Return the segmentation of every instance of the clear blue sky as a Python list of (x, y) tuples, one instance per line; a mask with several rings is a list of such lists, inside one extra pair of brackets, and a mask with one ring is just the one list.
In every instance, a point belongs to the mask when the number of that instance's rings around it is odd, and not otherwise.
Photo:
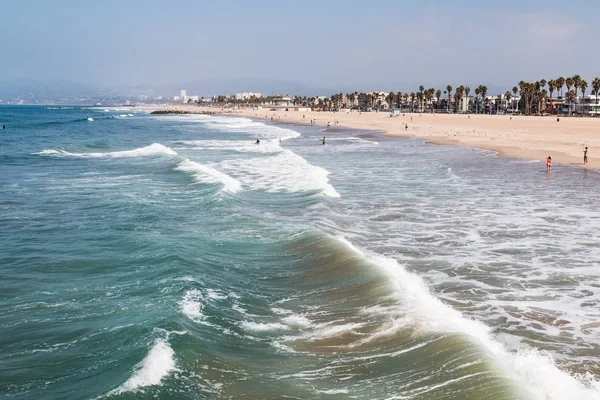
[(406, 1), (400, 0), (348, 1), (328, 0), (312, 1), (268, 0), (164, 1), (0, 0), (0, 80), (27, 78), (45, 80), (66, 80), (103, 86), (150, 84), (162, 85), (201, 79), (272, 79), (328, 85), (335, 84), (351, 85), (355, 82), (393, 84), (401, 82), (417, 85), (465, 84), (512, 85), (522, 79), (533, 80), (578, 74), (589, 81), (600, 74), (599, 27), (600, 1), (561, 0), (522, 1)]

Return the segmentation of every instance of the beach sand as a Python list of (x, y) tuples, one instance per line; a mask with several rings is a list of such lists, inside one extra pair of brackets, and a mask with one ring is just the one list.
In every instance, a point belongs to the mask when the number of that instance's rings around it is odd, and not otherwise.
[[(332, 128), (339, 127), (353, 129), (382, 131), (386, 136), (421, 138), (438, 145), (457, 145), (490, 150), (497, 152), (499, 156), (545, 161), (546, 157), (551, 156), (555, 164), (570, 165), (583, 167), (583, 149), (587, 145), (589, 162), (586, 167), (600, 169), (600, 155), (596, 157), (595, 152), (600, 150), (600, 118), (560, 117), (559, 123), (556, 116), (539, 117), (535, 116), (515, 116), (505, 115), (482, 115), (411, 113), (406, 113), (393, 117), (387, 112), (362, 112), (342, 110), (338, 112), (298, 111), (271, 111), (267, 108), (256, 110), (251, 109), (205, 108), (194, 106), (177, 105), (179, 106), (146, 106), (152, 110), (165, 109), (188, 110), (197, 112), (209, 111), (252, 118), (265, 119), (283, 123), (297, 123), (310, 124), (311, 119), (315, 121), (316, 125), (326, 127), (329, 121)], [(335, 125), (335, 120), (339, 121), (339, 125)], [(403, 126), (408, 123), (408, 130)]]

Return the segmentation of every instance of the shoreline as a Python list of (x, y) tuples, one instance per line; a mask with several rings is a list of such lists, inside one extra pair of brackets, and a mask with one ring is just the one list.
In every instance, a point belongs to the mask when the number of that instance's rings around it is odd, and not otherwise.
[[(545, 161), (547, 156), (551, 155), (555, 165), (573, 166), (581, 168), (600, 169), (600, 156), (594, 157), (594, 149), (600, 151), (600, 118), (561, 118), (560, 123), (553, 117), (496, 115), (434, 114), (405, 113), (391, 118), (388, 112), (379, 113), (342, 110), (338, 112), (306, 111), (270, 111), (266, 109), (241, 109), (213, 108), (183, 105), (163, 106), (143, 106), (145, 110), (160, 111), (170, 110), (175, 114), (181, 114), (185, 111), (194, 114), (205, 114), (243, 117), (283, 124), (295, 124), (328, 128), (326, 123), (331, 122), (331, 129), (340, 129), (370, 131), (376, 131), (387, 137), (398, 137), (420, 139), (432, 145), (461, 146), (486, 150), (495, 152), (499, 157)], [(590, 157), (587, 164), (583, 165), (583, 148), (588, 145)], [(408, 129), (403, 125), (408, 123)]]

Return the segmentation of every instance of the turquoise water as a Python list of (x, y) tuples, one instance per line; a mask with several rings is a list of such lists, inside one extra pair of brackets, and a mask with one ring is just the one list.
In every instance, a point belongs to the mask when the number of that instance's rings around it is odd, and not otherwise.
[[(373, 399), (600, 399), (600, 249), (600, 207), (592, 194), (600, 182), (597, 171), (557, 166), (549, 176), (540, 163), (498, 158), (490, 152), (461, 148), (431, 146), (415, 140), (386, 139), (374, 133), (348, 131), (322, 132), (313, 127), (268, 124), (241, 118), (204, 116), (153, 116), (138, 110), (29, 107), (0, 107), (0, 124), (5, 122), (0, 151), (0, 397), (5, 398), (89, 399), (346, 398)], [(325, 147), (316, 139), (327, 135)]]

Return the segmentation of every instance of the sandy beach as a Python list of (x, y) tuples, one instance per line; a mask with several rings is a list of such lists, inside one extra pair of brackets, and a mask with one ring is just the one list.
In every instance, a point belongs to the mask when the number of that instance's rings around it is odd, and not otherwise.
[[(316, 125), (326, 127), (329, 122), (333, 128), (337, 119), (339, 127), (353, 129), (382, 131), (387, 136), (420, 138), (439, 145), (457, 145), (485, 149), (497, 152), (499, 156), (545, 161), (546, 157), (551, 156), (555, 164), (568, 165), (583, 167), (583, 148), (588, 147), (588, 163), (585, 167), (600, 169), (600, 157), (595, 157), (595, 151), (600, 148), (600, 118), (561, 117), (559, 122), (555, 116), (538, 117), (529, 116), (485, 115), (406, 113), (392, 117), (386, 112), (360, 112), (343, 110), (338, 112), (300, 111), (270, 111), (266, 108), (257, 110), (249, 109), (221, 109), (182, 105), (170, 106), (146, 106), (145, 108), (156, 110), (170, 109), (195, 112), (212, 112), (261, 119), (273, 120), (279, 122), (309, 124), (312, 119)], [(408, 123), (408, 129), (403, 125)]]

